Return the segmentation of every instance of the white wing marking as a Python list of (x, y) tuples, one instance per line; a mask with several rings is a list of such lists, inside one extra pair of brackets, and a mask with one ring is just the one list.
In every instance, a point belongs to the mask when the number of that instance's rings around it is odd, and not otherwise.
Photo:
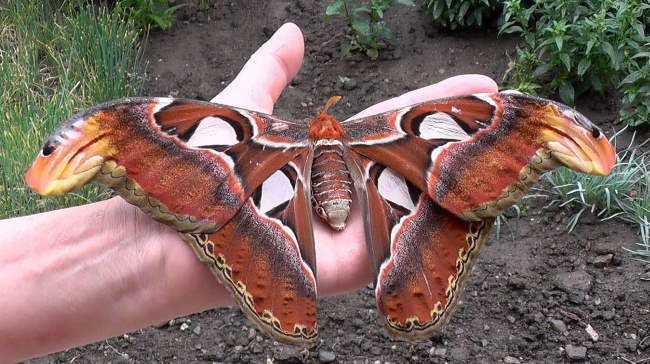
[(294, 190), (288, 177), (281, 171), (276, 171), (268, 178), (263, 182), (259, 209), (262, 213), (266, 213), (276, 207), (290, 200), (293, 196)]
[(233, 127), (225, 121), (219, 118), (209, 116), (201, 120), (196, 130), (188, 141), (188, 145), (195, 147), (209, 145), (234, 145), (238, 143), (237, 135)]
[(380, 173), (378, 180), (378, 189), (383, 198), (399, 205), (411, 211), (415, 210), (415, 206), (412, 200), (411, 200), (407, 185), (403, 177), (395, 173), (392, 169), (386, 168)]
[(470, 137), (457, 123), (451, 116), (443, 112), (437, 112), (427, 116), (420, 125), (419, 130), (419, 137), (426, 139), (441, 139), (464, 140)]

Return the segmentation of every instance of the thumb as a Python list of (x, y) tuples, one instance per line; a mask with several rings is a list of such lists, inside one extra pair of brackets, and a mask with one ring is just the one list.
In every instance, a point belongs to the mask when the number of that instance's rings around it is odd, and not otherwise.
[(250, 58), (232, 83), (231, 83), (218, 95), (212, 101), (261, 112), (272, 113), (274, 104), (285, 87), (297, 73), (301, 65), (304, 52), (304, 41), (301, 30), (294, 23), (286, 23), (277, 30), (272, 37), (257, 50)]

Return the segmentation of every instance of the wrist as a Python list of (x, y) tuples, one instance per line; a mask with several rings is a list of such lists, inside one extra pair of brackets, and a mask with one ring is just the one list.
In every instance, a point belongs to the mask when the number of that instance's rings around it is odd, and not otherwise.
[(150, 218), (120, 199), (112, 199), (88, 205), (35, 215), (0, 221), (0, 230), (12, 232), (11, 236), (0, 236), (0, 292), (11, 292), (0, 296), (1, 317), (0, 322), (0, 357), (10, 360), (17, 360), (99, 340), (181, 315), (229, 303), (230, 298), (223, 288), (214, 281), (208, 270), (199, 263), (175, 232), (163, 225), (153, 222)]

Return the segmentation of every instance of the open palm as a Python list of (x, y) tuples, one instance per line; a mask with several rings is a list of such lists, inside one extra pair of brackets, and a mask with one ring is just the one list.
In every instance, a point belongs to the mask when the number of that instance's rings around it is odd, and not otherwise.
[[(0, 292), (13, 292), (0, 297), (0, 304), (8, 319), (0, 320), (0, 358), (13, 361), (95, 341), (143, 327), (174, 317), (234, 303), (228, 293), (199, 261), (173, 230), (154, 221), (138, 209), (117, 198), (88, 205), (8, 220), (0, 221), (0, 229), (11, 232), (0, 237)], [(211, 101), (270, 114), (278, 97), (298, 71), (302, 62), (304, 42), (300, 30), (293, 24), (286, 24), (253, 55), (233, 82)], [(371, 282), (360, 208), (353, 206), (347, 229), (336, 233), (320, 222), (314, 223), (319, 295), (330, 295), (355, 289)], [(468, 75), (454, 77), (383, 102), (366, 109), (355, 117), (374, 114), (435, 98), (473, 93), (497, 91), (496, 83), (484, 76)]]

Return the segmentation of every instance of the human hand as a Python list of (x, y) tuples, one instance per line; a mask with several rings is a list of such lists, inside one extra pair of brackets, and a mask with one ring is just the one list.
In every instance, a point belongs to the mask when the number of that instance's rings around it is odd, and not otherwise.
[[(0, 221), (0, 230), (13, 232), (0, 237), (0, 292), (13, 292), (0, 297), (0, 304), (6, 316), (0, 320), (0, 359), (13, 361), (95, 341), (183, 315), (233, 303), (230, 296), (180, 239), (175, 231), (154, 221), (138, 209), (116, 198), (89, 205), (8, 220)], [(250, 58), (235, 80), (212, 101), (271, 114), (275, 102), (284, 88), (298, 71), (303, 58), (303, 39), (300, 30), (294, 24), (286, 24)], [(346, 230), (336, 233), (318, 221), (314, 225), (317, 255), (319, 295), (330, 295), (359, 288), (371, 281), (360, 208), (354, 205)], [(373, 114), (440, 97), (497, 90), (495, 83), (485, 76), (470, 75), (454, 77), (370, 107), (355, 117)]]

